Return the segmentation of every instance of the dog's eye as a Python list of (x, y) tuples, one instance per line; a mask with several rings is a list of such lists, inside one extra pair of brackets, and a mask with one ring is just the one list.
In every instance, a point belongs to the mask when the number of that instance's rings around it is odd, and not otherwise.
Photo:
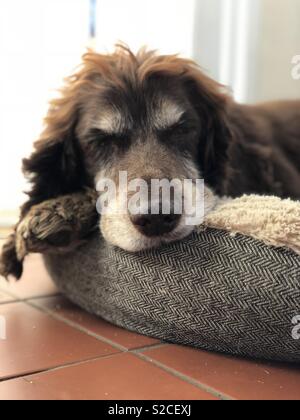
[(181, 135), (189, 134), (192, 130), (192, 129), (189, 125), (182, 123), (183, 124), (179, 124), (172, 128), (172, 130), (171, 130), (174, 134)]
[(96, 141), (99, 145), (102, 144), (111, 144), (112, 142), (116, 143), (121, 142), (119, 143), (123, 143), (127, 140), (128, 136), (124, 133), (108, 133), (102, 130), (98, 129), (92, 129), (89, 133), (87, 137), (88, 141), (91, 142), (95, 143)]
[(167, 139), (171, 137), (178, 137), (191, 135), (196, 132), (196, 128), (192, 125), (184, 121), (185, 122), (179, 122), (171, 127), (168, 128), (162, 131), (161, 134), (163, 138)]

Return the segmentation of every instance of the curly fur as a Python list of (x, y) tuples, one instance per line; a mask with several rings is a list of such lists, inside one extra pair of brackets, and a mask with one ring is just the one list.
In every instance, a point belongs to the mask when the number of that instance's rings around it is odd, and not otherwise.
[[(32, 186), (28, 194), (28, 201), (22, 206), (20, 223), (16, 230), (24, 228), (26, 217), (33, 207), (49, 199), (83, 191), (94, 186), (96, 173), (102, 165), (118, 167), (119, 155), (102, 153), (85, 138), (87, 127), (91, 123), (99, 100), (105, 98), (112, 102), (122, 100), (136, 111), (146, 114), (144, 107), (153, 99), (152, 92), (160, 89), (173, 93), (182, 104), (189, 104), (189, 109), (197, 123), (197, 138), (186, 142), (183, 134), (179, 141), (163, 149), (157, 140), (149, 156), (161, 171), (163, 176), (169, 176), (169, 168), (182, 168), (182, 157), (187, 154), (207, 184), (216, 194), (236, 197), (245, 193), (276, 194), (282, 197), (300, 198), (300, 150), (299, 146), (300, 130), (300, 102), (296, 101), (250, 106), (235, 104), (224, 88), (204, 74), (193, 61), (174, 56), (159, 56), (154, 52), (143, 49), (136, 56), (125, 46), (119, 46), (113, 54), (103, 55), (90, 51), (84, 55), (82, 64), (74, 75), (68, 78), (59, 98), (51, 102), (45, 122), (45, 129), (37, 142), (33, 154), (23, 162), (24, 171)], [(6, 276), (10, 273), (19, 278), (22, 272), (22, 265), (17, 254), (14, 234), (2, 251), (1, 272)], [(160, 161), (160, 150), (169, 150)], [(140, 158), (140, 168), (144, 168), (145, 156)], [(60, 236), (53, 239), (54, 243), (63, 240)], [(168, 162), (168, 154), (174, 156)], [(182, 172), (181, 177), (187, 176)]]

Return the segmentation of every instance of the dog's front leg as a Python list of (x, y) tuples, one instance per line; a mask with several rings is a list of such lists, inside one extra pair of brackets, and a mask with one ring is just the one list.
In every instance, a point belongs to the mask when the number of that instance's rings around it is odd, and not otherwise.
[(11, 275), (18, 279), (22, 276), (23, 268), (23, 260), (20, 261), (17, 256), (16, 243), (16, 233), (12, 233), (9, 237), (6, 242), (3, 246), (0, 258), (0, 275), (7, 279)]
[(30, 253), (57, 253), (55, 254), (70, 252), (88, 239), (91, 233), (95, 231), (99, 224), (99, 216), (96, 210), (96, 203), (97, 195), (94, 191), (87, 191), (59, 197), (41, 203), (32, 207), (16, 226), (14, 234), (10, 236), (8, 240), (3, 247), (0, 259), (0, 274), (7, 278), (10, 274), (18, 279), (22, 276), (24, 258)]

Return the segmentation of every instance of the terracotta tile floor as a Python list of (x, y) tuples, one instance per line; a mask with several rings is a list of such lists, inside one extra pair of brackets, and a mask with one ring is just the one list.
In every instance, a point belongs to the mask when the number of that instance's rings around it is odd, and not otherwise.
[(46, 273), (39, 256), (33, 256), (28, 259), (23, 279), (18, 283), (8, 284), (0, 278), (0, 316), (6, 319), (6, 340), (0, 339), (0, 400), (33, 399), (158, 399), (184, 400), (249, 399), (300, 399), (300, 367), (244, 360), (168, 344), (115, 327), (82, 311), (60, 296)]

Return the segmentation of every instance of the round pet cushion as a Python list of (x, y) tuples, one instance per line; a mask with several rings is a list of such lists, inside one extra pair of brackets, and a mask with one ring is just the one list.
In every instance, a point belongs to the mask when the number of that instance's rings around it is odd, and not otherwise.
[(67, 297), (86, 310), (124, 328), (174, 343), (193, 346), (203, 349), (250, 357), (293, 362), (300, 362), (300, 340), (296, 339), (293, 321), (300, 313), (300, 256), (292, 251), (271, 246), (250, 237), (239, 234), (234, 237), (225, 231), (209, 228), (194, 234), (183, 241), (160, 248), (133, 254), (111, 246), (104, 242), (99, 233), (95, 234), (92, 239), (71, 254), (63, 255), (44, 255), (46, 266), (58, 286)]

